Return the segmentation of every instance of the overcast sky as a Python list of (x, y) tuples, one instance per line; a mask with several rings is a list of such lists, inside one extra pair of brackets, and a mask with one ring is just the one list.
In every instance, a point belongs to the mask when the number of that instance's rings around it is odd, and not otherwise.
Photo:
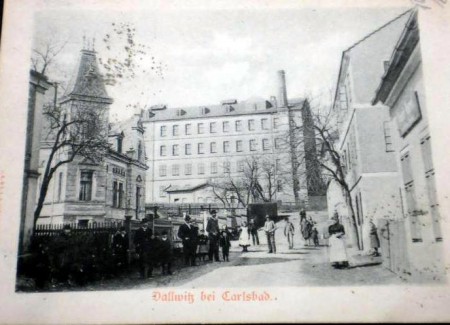
[[(35, 40), (45, 41), (50, 35), (57, 40), (68, 40), (67, 44), (58, 56), (55, 68), (49, 72), (50, 79), (67, 79), (75, 67), (83, 41), (83, 35), (96, 38), (96, 48), (100, 57), (104, 52), (103, 36), (112, 31), (112, 23), (133, 23), (137, 31), (136, 41), (149, 47), (143, 66), (148, 69), (147, 73), (140, 73), (133, 81), (125, 81), (107, 89), (113, 99), (112, 114), (122, 119), (132, 113), (132, 109), (126, 109), (126, 105), (138, 102), (148, 106), (165, 102), (171, 107), (216, 104), (222, 100), (232, 98), (243, 100), (253, 97), (268, 98), (272, 95), (277, 95), (276, 72), (281, 69), (286, 71), (288, 97), (301, 97), (307, 94), (329, 94), (330, 90), (334, 90), (340, 63), (342, 51), (366, 35), (408, 9), (399, 7), (390, 9), (345, 9), (251, 10), (208, 11), (204, 10), (162, 11), (142, 11), (133, 15), (118, 12), (96, 11), (45, 11), (36, 16)], [(155, 63), (163, 66), (163, 78), (151, 70), (153, 56)]]

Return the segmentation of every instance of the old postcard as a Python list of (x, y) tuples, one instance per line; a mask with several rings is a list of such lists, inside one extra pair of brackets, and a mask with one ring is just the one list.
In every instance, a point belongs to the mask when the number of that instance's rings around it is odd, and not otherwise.
[(22, 0), (5, 2), (2, 32), (0, 89), (1, 95), (0, 221), (1, 283), (0, 322), (5, 323), (212, 323), (449, 321), (449, 194), (448, 177), (449, 63), (449, 6), (446, 0), (350, 1), (124, 1)]

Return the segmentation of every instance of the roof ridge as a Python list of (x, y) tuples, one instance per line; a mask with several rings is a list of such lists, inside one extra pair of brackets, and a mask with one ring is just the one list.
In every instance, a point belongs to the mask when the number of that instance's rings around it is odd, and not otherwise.
[(381, 30), (391, 24), (405, 15), (410, 12), (414, 10), (414, 8), (411, 8), (397, 16), (383, 25), (372, 32), (368, 34), (364, 37), (345, 50), (343, 51), (346, 52), (352, 49)]

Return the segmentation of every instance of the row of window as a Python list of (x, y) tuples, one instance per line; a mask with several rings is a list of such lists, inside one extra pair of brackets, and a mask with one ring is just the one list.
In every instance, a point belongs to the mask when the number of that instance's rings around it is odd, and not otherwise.
[[(80, 184), (79, 201), (91, 201), (92, 199), (93, 175), (93, 171), (81, 171)], [(125, 195), (124, 188), (124, 183), (114, 179), (112, 189), (112, 206), (116, 208), (124, 208), (124, 199)], [(140, 186), (136, 186), (136, 210), (139, 210), (142, 197), (142, 189)]]
[[(171, 176), (180, 176), (181, 170), (181, 164), (173, 164), (171, 167)], [(230, 161), (223, 161), (222, 164), (222, 173), (232, 173), (231, 163)], [(184, 175), (188, 176), (193, 174), (193, 163), (185, 163), (184, 166)], [(243, 172), (245, 168), (246, 160), (240, 160), (236, 162), (236, 172)], [(218, 174), (219, 170), (219, 165), (216, 161), (210, 163), (210, 174)], [(202, 175), (206, 174), (206, 163), (198, 163), (197, 166), (197, 174)], [(159, 176), (163, 177), (167, 176), (168, 170), (167, 165), (159, 165)], [(280, 159), (276, 159), (275, 164), (275, 170), (278, 171), (281, 166), (280, 163)]]
[[(222, 141), (222, 153), (231, 153), (231, 141)], [(258, 144), (256, 139), (250, 139), (249, 142), (249, 151), (258, 151)], [(218, 142), (209, 142), (209, 153), (218, 153)], [(180, 156), (180, 144), (175, 144), (171, 146), (172, 152), (172, 156)], [(243, 140), (235, 140), (235, 152), (243, 152)], [(197, 154), (205, 154), (206, 152), (205, 143), (197, 143)], [(266, 151), (270, 150), (270, 143), (269, 139), (262, 139), (262, 150)], [(192, 155), (192, 144), (184, 144), (184, 155)], [(167, 156), (168, 145), (160, 145), (160, 156)], [(274, 145), (275, 149), (281, 149), (282, 139), (276, 137)]]
[[(213, 134), (218, 132), (219, 128), (219, 122), (209, 122), (209, 132), (209, 133)], [(196, 130), (197, 134), (204, 134), (206, 131), (206, 126), (208, 123), (200, 122), (196, 126)], [(256, 131), (256, 119), (249, 119), (247, 122), (247, 127), (248, 131)], [(234, 124), (234, 128), (236, 132), (241, 132), (244, 128), (244, 124), (242, 120), (236, 120)], [(231, 131), (231, 125), (230, 121), (223, 121), (221, 127), (222, 132), (227, 133)], [(188, 123), (184, 125), (184, 135), (191, 135), (193, 132), (193, 123)], [(260, 121), (261, 130), (269, 130), (269, 118), (262, 118)], [(180, 136), (181, 134), (180, 125), (173, 125), (171, 131), (173, 136)], [(160, 136), (165, 138), (168, 134), (168, 128), (165, 124), (160, 127)], [(276, 129), (279, 127), (279, 118), (274, 116), (273, 121), (273, 128)]]

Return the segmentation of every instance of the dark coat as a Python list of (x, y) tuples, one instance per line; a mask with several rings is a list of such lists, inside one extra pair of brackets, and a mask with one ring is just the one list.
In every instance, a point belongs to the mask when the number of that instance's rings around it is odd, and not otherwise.
[(231, 246), (230, 238), (230, 234), (227, 232), (224, 231), (220, 233), (220, 246), (226, 249), (229, 249)]
[(255, 224), (256, 223), (249, 223), (249, 224), (248, 228), (250, 233), (253, 234), (257, 234), (258, 230), (258, 229)]
[(377, 229), (375, 225), (372, 223), (371, 222), (370, 235), (370, 242), (371, 248), (379, 248), (380, 246), (380, 241), (377, 233)]
[(194, 249), (196, 244), (198, 228), (195, 227), (191, 225), (189, 226), (185, 223), (179, 227), (178, 231), (177, 236), (182, 240), (184, 249)]
[(206, 230), (208, 233), (209, 238), (214, 237), (218, 238), (220, 234), (218, 219), (209, 218), (207, 224)]
[(124, 236), (119, 232), (113, 236), (113, 252), (116, 254), (125, 254), (129, 247), (128, 234), (125, 234)]
[(191, 225), (189, 226), (185, 223), (179, 227), (177, 235), (183, 242), (188, 241), (192, 241), (196, 240), (197, 236), (197, 228)]
[(151, 248), (153, 243), (152, 236), (152, 229), (148, 228), (145, 230), (141, 227), (136, 231), (134, 239), (135, 249), (136, 247), (136, 252), (140, 253), (143, 252), (149, 252)]
[(341, 233), (345, 234), (344, 226), (343, 225), (338, 223), (339, 224), (336, 224), (330, 225), (328, 231), (330, 235), (337, 234), (337, 233)]
[(160, 240), (158, 244), (158, 259), (161, 263), (165, 264), (171, 262), (173, 258), (173, 254), (172, 247), (171, 243), (169, 239), (165, 240)]

